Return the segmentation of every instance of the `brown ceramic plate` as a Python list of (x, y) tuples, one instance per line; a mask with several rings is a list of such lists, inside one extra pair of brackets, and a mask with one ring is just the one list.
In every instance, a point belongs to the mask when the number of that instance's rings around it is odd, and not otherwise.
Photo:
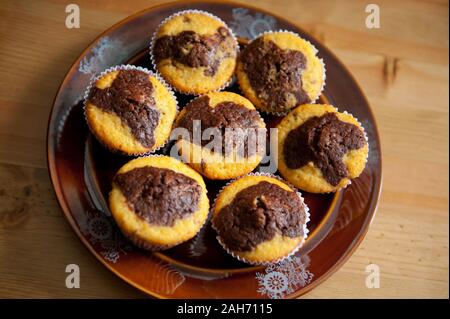
[[(149, 295), (160, 298), (295, 298), (312, 289), (337, 270), (354, 251), (362, 240), (374, 215), (381, 188), (381, 157), (379, 139), (373, 115), (363, 94), (352, 76), (330, 51), (294, 24), (264, 11), (239, 4), (203, 1), (171, 3), (150, 8), (134, 15), (115, 25), (102, 34), (85, 50), (69, 70), (56, 95), (48, 126), (48, 167), (58, 200), (68, 220), (83, 243), (106, 267), (127, 282)], [(313, 43), (319, 51), (327, 66), (327, 83), (320, 101), (337, 105), (341, 111), (348, 111), (357, 117), (364, 126), (370, 141), (369, 161), (362, 175), (344, 190), (335, 194), (319, 195), (303, 193), (311, 212), (310, 234), (305, 244), (296, 255), (282, 263), (268, 267), (253, 267), (239, 262), (228, 256), (218, 244), (209, 224), (192, 240), (167, 251), (155, 253), (146, 252), (134, 247), (122, 237), (110, 215), (106, 200), (112, 178), (117, 169), (130, 159), (105, 151), (90, 134), (84, 120), (82, 105), (83, 93), (92, 76), (106, 68), (119, 64), (128, 63), (150, 67), (147, 49), (153, 32), (159, 23), (170, 14), (185, 9), (197, 9), (209, 11), (223, 19), (239, 37), (250, 39), (267, 30), (287, 29), (296, 32)], [(209, 193), (212, 199), (224, 183), (207, 181)], [(179, 96), (181, 107), (190, 97)], [(269, 125), (278, 119), (272, 117), (265, 117)], [(234, 85), (231, 90), (238, 90)]]

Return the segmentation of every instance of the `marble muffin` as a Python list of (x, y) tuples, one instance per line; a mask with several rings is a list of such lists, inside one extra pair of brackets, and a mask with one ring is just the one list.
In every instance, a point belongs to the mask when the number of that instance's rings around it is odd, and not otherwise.
[(134, 159), (127, 163), (118, 171), (113, 180), (112, 187), (109, 197), (110, 210), (116, 222), (124, 235), (139, 247), (150, 250), (160, 250), (172, 247), (188, 240), (195, 236), (206, 221), (209, 210), (209, 202), (205, 184), (201, 176), (194, 170), (185, 164), (173, 158), (165, 156), (150, 156)]
[(338, 112), (335, 106), (319, 104), (306, 104), (298, 107), (288, 114), (278, 125), (278, 168), (281, 175), (299, 189), (314, 193), (321, 193), (334, 192), (345, 187), (363, 172), (367, 161), (369, 149), (367, 137), (362, 126), (351, 114)]
[(129, 155), (140, 155), (152, 152), (165, 144), (169, 137), (177, 112), (177, 102), (171, 90), (152, 73), (147, 70), (130, 66), (123, 66), (107, 71), (94, 82), (88, 93), (85, 103), (85, 115), (90, 130), (97, 139), (110, 150)]
[(262, 175), (247, 175), (227, 185), (219, 194), (213, 206), (212, 213), (212, 226), (217, 231), (219, 243), (233, 256), (242, 261), (252, 264), (265, 264), (278, 262), (287, 257), (299, 249), (306, 239), (308, 231), (306, 225), (309, 220), (308, 208), (299, 193), (285, 183), (274, 177)]
[(210, 179), (229, 179), (244, 175), (254, 170), (261, 161), (265, 153), (266, 133), (265, 124), (253, 105), (249, 100), (237, 94), (230, 92), (212, 92), (195, 99), (183, 108), (176, 120), (176, 129), (183, 129), (176, 143), (178, 149), (183, 160), (200, 173)]
[(234, 73), (238, 49), (237, 41), (228, 26), (220, 19), (206, 12), (189, 10), (177, 13), (164, 20), (155, 33), (151, 50), (152, 58), (154, 66), (164, 79), (178, 91), (182, 93), (198, 95), (222, 89), (231, 79)]
[(245, 96), (251, 100), (257, 109), (271, 113), (285, 113), (301, 104), (314, 102), (319, 96), (325, 84), (325, 67), (323, 62), (317, 55), (317, 51), (312, 44), (293, 33), (285, 31), (265, 33), (252, 41), (244, 48), (238, 60), (236, 73), (240, 87)]

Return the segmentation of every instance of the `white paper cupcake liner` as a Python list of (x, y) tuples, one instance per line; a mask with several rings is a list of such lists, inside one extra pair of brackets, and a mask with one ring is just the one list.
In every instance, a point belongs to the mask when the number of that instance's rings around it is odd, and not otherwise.
[[(249, 176), (264, 176), (273, 178), (278, 180), (282, 182), (291, 188), (296, 193), (303, 205), (305, 209), (306, 218), (303, 227), (303, 237), (300, 243), (288, 254), (277, 259), (270, 261), (259, 262), (251, 261), (241, 256), (239, 256), (229, 249), (228, 248), (221, 239), (218, 234), (216, 238), (224, 250), (229, 254), (240, 261), (248, 264), (255, 265), (268, 265), (278, 263), (285, 259), (290, 257), (296, 253), (304, 244), (308, 236), (309, 231), (306, 224), (310, 221), (310, 217), (309, 208), (306, 204), (299, 190), (290, 183), (279, 176), (274, 174), (256, 172), (247, 174), (229, 181), (223, 186), (216, 196), (212, 205), (210, 215), (213, 216), (214, 214), (216, 203), (218, 198), (224, 189), (236, 181), (242, 178)], [(211, 219), (211, 227), (215, 230), (217, 234), (219, 233)]]
[[(224, 24), (236, 44), (236, 57), (240, 56), (239, 55), (239, 44), (237, 38), (234, 33), (232, 29), (221, 19), (215, 15), (214, 15), (209, 12), (201, 10), (193, 9), (179, 11), (165, 18), (158, 26), (153, 33), (149, 47), (149, 53), (152, 66), (155, 71), (160, 77), (164, 78), (159, 71), (154, 57), (153, 50), (156, 40), (157, 35), (162, 25), (173, 18), (187, 13), (192, 13), (203, 14), (219, 21)], [(198, 93), (191, 91), (184, 91), (178, 88), (174, 85), (167, 81), (167, 82), (172, 88), (176, 92), (182, 94), (197, 96), (203, 95), (211, 92), (215, 92), (222, 91), (232, 84), (234, 73), (227, 82), (223, 84), (220, 88), (203, 93)]]
[(131, 234), (128, 234), (122, 231), (122, 233), (127, 240), (128, 240), (135, 246), (142, 249), (153, 252), (165, 250), (172, 248), (184, 242), (185, 241), (181, 241), (170, 245), (154, 245), (147, 242), (138, 237)]
[(136, 70), (141, 71), (147, 74), (156, 78), (168, 91), (174, 99), (176, 104), (176, 108), (175, 119), (177, 118), (179, 111), (179, 106), (177, 98), (172, 89), (164, 80), (164, 79), (157, 74), (143, 67), (132, 65), (124, 64), (111, 67), (104, 70), (95, 76), (93, 76), (84, 93), (83, 100), (83, 112), (85, 119), (90, 131), (103, 146), (112, 152), (131, 157), (142, 156), (148, 155), (158, 151), (166, 145), (170, 139), (170, 135), (163, 144), (147, 152), (141, 153), (134, 153), (130, 154), (113, 148), (109, 145), (102, 141), (102, 139), (97, 136), (94, 130), (87, 119), (86, 110), (86, 106), (90, 93), (96, 82), (107, 74), (115, 71), (126, 70)]
[[(323, 77), (322, 85), (319, 91), (316, 95), (308, 104), (314, 104), (318, 100), (322, 93), (325, 87), (326, 81), (326, 67), (325, 63), (322, 58), (320, 58), (317, 56), (319, 52), (317, 48), (309, 41), (300, 36), (299, 34), (288, 30), (283, 29), (279, 30), (266, 31), (261, 33), (247, 44), (248, 45), (254, 41), (265, 35), (269, 34), (278, 33), (288, 33), (300, 38), (309, 44), (313, 49), (315, 54), (319, 59), (322, 66), (322, 79)], [(291, 109), (284, 112), (264, 110), (262, 108), (261, 111), (265, 113), (270, 114), (281, 117), (286, 115), (296, 107), (296, 106)], [(239, 87), (243, 95), (245, 95), (239, 83)]]
[[(171, 244), (165, 245), (160, 245), (152, 244), (138, 237), (133, 234), (127, 233), (125, 232), (119, 227), (123, 235), (131, 242), (136, 246), (143, 249), (150, 251), (160, 251), (172, 248), (176, 246), (186, 242), (196, 237), (201, 230), (205, 228), (205, 226), (209, 220), (211, 215), (209, 210), (208, 213), (202, 224), (200, 226), (194, 236), (190, 238), (185, 240), (181, 240)], [(152, 154), (143, 156), (142, 157), (150, 158), (163, 157), (169, 157), (169, 156), (158, 154)], [(208, 190), (205, 186), (205, 194), (207, 197)]]

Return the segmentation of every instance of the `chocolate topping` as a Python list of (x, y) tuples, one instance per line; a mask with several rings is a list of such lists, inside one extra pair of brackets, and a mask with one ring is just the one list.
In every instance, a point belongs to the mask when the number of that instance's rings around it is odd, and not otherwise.
[(256, 110), (249, 109), (242, 105), (229, 101), (222, 102), (218, 104), (213, 108), (209, 105), (211, 99), (207, 96), (203, 96), (194, 100), (186, 106), (184, 116), (178, 121), (178, 127), (186, 128), (189, 131), (191, 142), (198, 143), (211, 149), (215, 143), (210, 143), (214, 140), (214, 136), (207, 138), (203, 138), (200, 140), (194, 139), (194, 130), (195, 120), (201, 121), (201, 135), (207, 128), (216, 128), (222, 139), (222, 145), (221, 150), (215, 149), (214, 150), (223, 154), (236, 150), (241, 157), (249, 157), (253, 155), (259, 150), (258, 139), (258, 130), (260, 127), (260, 117)]
[(362, 148), (366, 143), (363, 131), (358, 126), (348, 123), (339, 120), (335, 113), (327, 113), (319, 117), (312, 117), (298, 127), (290, 131), (287, 136), (284, 143), (284, 158), (287, 166), (292, 169), (296, 169), (313, 162), (321, 171), (327, 182), (334, 186), (338, 185), (341, 179), (348, 176), (348, 172), (346, 166), (342, 160), (347, 151)]
[(232, 202), (220, 210), (213, 221), (215, 227), (222, 240), (227, 247), (233, 251), (243, 252), (252, 250), (260, 243), (271, 240), (277, 234), (293, 238), (297, 237), (304, 236), (303, 226), (306, 222), (306, 215), (305, 208), (298, 195), (294, 192), (285, 190), (277, 185), (264, 181), (244, 189), (237, 193)]
[(147, 166), (133, 169), (123, 174), (119, 174), (114, 178), (114, 182), (125, 196), (127, 203), (134, 212), (148, 223), (165, 226), (173, 226), (176, 220), (183, 218), (197, 211), (202, 191), (201, 187), (194, 179), (168, 169), (158, 168)]
[(312, 102), (308, 95), (303, 89), (301, 75), (306, 67), (307, 61), (302, 52), (293, 50), (282, 50), (273, 41), (264, 41), (263, 38), (258, 38), (247, 46), (240, 57), (243, 67), (252, 87), (256, 93), (258, 98), (263, 101), (268, 111), (286, 111), (298, 105)]
[(221, 61), (225, 58), (231, 56), (236, 49), (236, 44), (227, 28), (223, 27), (219, 27), (216, 33), (212, 35), (200, 35), (192, 31), (184, 31), (174, 36), (163, 36), (157, 39), (154, 46), (154, 57), (156, 63), (169, 58), (177, 62), (193, 68), (206, 67), (204, 74), (207, 76), (214, 76), (218, 69)]
[(149, 75), (144, 72), (137, 70), (120, 70), (117, 76), (113, 81), (110, 87), (103, 89), (94, 87), (90, 93), (89, 100), (91, 103), (105, 111), (114, 113), (130, 128), (133, 135), (144, 147), (149, 147), (153, 146), (155, 142), (154, 131), (159, 122), (160, 115), (159, 111), (155, 108), (155, 101), (152, 96), (153, 92), (153, 87), (149, 79)]

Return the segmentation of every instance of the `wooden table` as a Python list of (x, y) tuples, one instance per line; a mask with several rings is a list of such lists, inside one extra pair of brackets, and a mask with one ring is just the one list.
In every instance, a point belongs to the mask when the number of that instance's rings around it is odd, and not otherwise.
[[(383, 154), (384, 178), (382, 197), (376, 217), (362, 245), (343, 267), (319, 287), (304, 297), (308, 298), (449, 297), (449, 216), (448, 212), (449, 170), (448, 146), (449, 138), (448, 0), (428, 0), (376, 1), (381, 10), (381, 29), (367, 29), (365, 8), (369, 1), (265, 0), (253, 4), (295, 21), (327, 45), (353, 73), (371, 103), (380, 130)], [(100, 264), (77, 239), (56, 202), (47, 172), (45, 147), (47, 120), (55, 93), (68, 68), (80, 53), (100, 32), (134, 12), (164, 1), (101, 1), (76, 0), (81, 10), (81, 29), (67, 29), (65, 25), (67, 1), (46, 0), (38, 1), (22, 1), (2, 0), (0, 7), (0, 152), (0, 297), (143, 297), (141, 293), (124, 283)], [(81, 289), (65, 288), (65, 266), (70, 263), (79, 264), (81, 271)], [(372, 263), (380, 265), (381, 288), (368, 290), (365, 285), (365, 266)]]

